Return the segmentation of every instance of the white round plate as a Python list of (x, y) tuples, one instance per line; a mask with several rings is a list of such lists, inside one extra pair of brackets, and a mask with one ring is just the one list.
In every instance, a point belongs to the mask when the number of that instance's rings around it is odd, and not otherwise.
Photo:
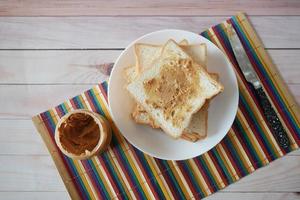
[[(111, 74), (108, 87), (108, 100), (112, 117), (116, 125), (127, 140), (137, 148), (145, 153), (157, 158), (169, 160), (182, 160), (192, 158), (202, 154), (209, 150), (219, 143), (229, 130), (235, 118), (238, 106), (238, 97), (239, 99), (237, 80), (233, 67), (221, 50), (208, 40), (200, 35), (191, 32), (180, 30), (173, 30), (167, 29), (146, 34), (130, 44), (121, 54), (116, 61)], [(208, 56), (207, 61), (207, 67), (209, 72), (214, 72), (219, 74), (220, 81), (224, 86), (224, 91), (213, 99), (210, 103), (208, 113), (208, 133), (207, 137), (194, 143), (179, 139), (175, 140), (158, 129), (153, 129), (149, 126), (136, 124), (132, 119), (130, 115), (134, 105), (134, 101), (125, 88), (126, 82), (124, 75), (124, 68), (135, 65), (134, 46), (135, 43), (164, 44), (168, 39), (173, 39), (178, 42), (184, 39), (188, 40), (189, 44), (206, 43)]]

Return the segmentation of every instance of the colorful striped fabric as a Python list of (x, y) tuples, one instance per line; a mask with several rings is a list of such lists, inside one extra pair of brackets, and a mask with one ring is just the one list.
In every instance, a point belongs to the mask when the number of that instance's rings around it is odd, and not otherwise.
[[(210, 151), (193, 159), (182, 161), (171, 161), (156, 159), (139, 151), (125, 140), (114, 125), (108, 111), (107, 98), (107, 83), (105, 82), (53, 108), (34, 117), (33, 120), (52, 156), (72, 199), (198, 199), (209, 195), (225, 187), (293, 150), (299, 148), (300, 140), (299, 118), (300, 114), (298, 105), (290, 94), (256, 34), (244, 14), (239, 14), (223, 23), (209, 29), (201, 34), (210, 40), (223, 50), (233, 64), (238, 79), (240, 94), (239, 108), (233, 126), (225, 138)], [(78, 108), (85, 108), (99, 113), (107, 118), (111, 122), (113, 129), (113, 135), (112, 142), (107, 152), (87, 160), (80, 161), (70, 159), (62, 154), (55, 145), (54, 132), (57, 121), (69, 111)], [(227, 23), (232, 23), (240, 38), (246, 50), (250, 60), (258, 75), (268, 96), (277, 112), (285, 128), (291, 142), (291, 147), (287, 150), (280, 148), (270, 131), (260, 108), (252, 87), (245, 80), (234, 57), (225, 29)]]

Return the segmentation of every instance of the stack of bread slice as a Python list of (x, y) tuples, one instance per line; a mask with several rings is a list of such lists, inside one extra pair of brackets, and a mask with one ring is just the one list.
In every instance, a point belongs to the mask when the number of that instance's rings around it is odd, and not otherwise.
[(135, 101), (135, 105), (131, 115), (133, 119), (136, 123), (149, 125), (154, 128), (160, 128), (167, 134), (175, 138), (180, 138), (194, 142), (207, 136), (207, 125), (209, 101), (218, 94), (223, 91), (223, 86), (218, 80), (218, 74), (212, 73), (208, 73), (206, 69), (207, 55), (206, 44), (197, 44), (189, 45), (186, 39), (177, 44), (174, 40), (170, 39), (164, 45), (156, 45), (137, 43), (135, 47), (136, 65), (126, 68), (125, 73), (125, 77), (128, 83), (127, 89)]

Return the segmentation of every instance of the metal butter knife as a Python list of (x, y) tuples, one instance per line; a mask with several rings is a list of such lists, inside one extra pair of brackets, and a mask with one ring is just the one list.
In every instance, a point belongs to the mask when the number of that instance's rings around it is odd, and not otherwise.
[(285, 149), (290, 146), (290, 142), (286, 133), (277, 115), (263, 89), (261, 83), (256, 74), (247, 55), (235, 30), (230, 23), (227, 28), (230, 43), (232, 47), (235, 56), (241, 70), (247, 82), (251, 83), (255, 89), (256, 94), (259, 98), (259, 103), (262, 108), (268, 124), (271, 129), (272, 133), (281, 147)]

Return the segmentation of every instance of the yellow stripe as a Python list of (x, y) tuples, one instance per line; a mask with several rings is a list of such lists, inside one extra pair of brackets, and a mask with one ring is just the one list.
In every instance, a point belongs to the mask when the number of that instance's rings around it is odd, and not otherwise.
[(147, 160), (148, 163), (152, 172), (155, 176), (155, 178), (157, 181), (164, 195), (167, 199), (170, 199), (169, 191), (168, 193), (166, 186), (165, 188), (165, 185), (159, 177), (158, 177), (160, 173), (161, 172), (157, 171), (152, 160), (151, 161), (150, 156), (146, 155), (144, 155), (146, 160)]
[(234, 146), (236, 146), (237, 151), (242, 159), (246, 167), (248, 172), (253, 172), (255, 170), (249, 158), (240, 142), (236, 136), (233, 130), (233, 129), (230, 130), (233, 132), (235, 136), (233, 137), (232, 138), (233, 143), (234, 141)]
[[(80, 177), (84, 177), (87, 183), (87, 184), (84, 185), (87, 187), (89, 187), (92, 192), (92, 193), (91, 197), (95, 197), (92, 199), (99, 199), (96, 191), (95, 190), (95, 189), (92, 183), (91, 184), (91, 180), (89, 176), (88, 172), (86, 172)], [(82, 171), (86, 171), (85, 170), (82, 164), (80, 163), (79, 167), (80, 166), (82, 170)]]
[(273, 149), (275, 149), (275, 153), (279, 158), (281, 151), (274, 138), (268, 127), (266, 125), (263, 117), (250, 95), (248, 90), (243, 90), (243, 88), (240, 92), (247, 100), (248, 105), (251, 109), (261, 127), (266, 134), (265, 135), (270, 143)]
[(215, 34), (212, 28), (210, 28), (209, 30), (208, 28), (208, 32), (211, 33), (209, 35), (213, 43), (215, 43), (224, 54), (226, 55), (226, 54), (223, 47)]
[(131, 150), (130, 150), (126, 152), (126, 156), (130, 164), (130, 165), (134, 172), (144, 192), (148, 199), (150, 198), (151, 199), (155, 198), (147, 181), (144, 176), (142, 171), (139, 166), (138, 163), (134, 157), (134, 156)]
[(239, 120), (241, 125), (245, 131), (245, 132), (248, 136), (251, 143), (251, 146), (254, 147), (255, 152), (256, 152), (259, 157), (260, 160), (265, 164), (269, 163), (269, 161), (262, 149), (256, 138), (254, 134), (247, 123), (246, 119), (245, 118), (240, 110), (241, 109), (238, 109), (237, 116)]
[(240, 151), (238, 150), (240, 150), (238, 145), (235, 141), (234, 138), (236, 138), (235, 134), (231, 128), (230, 131), (228, 133), (229, 137), (228, 137), (231, 142), (236, 150), (236, 152), (237, 152), (239, 156), (242, 161), (243, 165), (247, 168), (248, 171), (248, 164), (246, 160), (243, 156), (242, 152)]
[(177, 182), (179, 185), (185, 197), (186, 198), (190, 197), (189, 193), (186, 188), (186, 186), (181, 179), (176, 169), (175, 168), (177, 167), (177, 163), (176, 165), (173, 161), (167, 161), (169, 166), (171, 167), (167, 170), (171, 170), (177, 181)]
[(184, 187), (187, 191), (188, 192), (188, 196), (186, 196), (186, 198), (190, 197), (189, 198), (193, 197), (193, 195), (192, 191), (191, 191), (189, 186), (186, 180), (181, 171), (181, 170), (177, 164), (176, 161), (171, 161), (174, 163), (175, 169), (177, 172), (179, 176), (179, 179), (182, 180)]
[(119, 180), (123, 181), (125, 185), (124, 188), (127, 188), (127, 194), (129, 194), (131, 199), (136, 199), (135, 194), (134, 196), (133, 187), (132, 189), (121, 167), (116, 157), (113, 152), (114, 151), (109, 152), (112, 154), (112, 161), (113, 161), (115, 166), (116, 166), (118, 173), (119, 175), (120, 173), (121, 178), (119, 178)]
[(159, 168), (154, 158), (150, 156), (148, 156), (149, 160), (151, 160), (153, 164), (153, 165), (158, 173), (158, 176), (163, 183), (169, 195), (167, 195), (171, 198), (169, 199), (174, 199), (174, 197), (170, 189), (163, 176), (162, 173)]
[(209, 170), (211, 173), (213, 177), (216, 181), (218, 185), (219, 188), (223, 188), (225, 187), (225, 183), (224, 185), (222, 178), (221, 180), (221, 177), (218, 172), (215, 166), (207, 152), (203, 154), (202, 157), (209, 169)]
[(188, 165), (189, 163), (190, 167), (188, 167), (193, 169), (192, 171), (195, 176), (194, 177), (196, 180), (202, 191), (204, 191), (206, 197), (207, 196), (211, 194), (212, 194), (212, 193), (209, 188), (206, 182), (198, 168), (194, 160), (193, 159), (189, 159), (187, 163)]
[(113, 198), (117, 196), (117, 195), (104, 169), (98, 158), (99, 157), (95, 157), (94, 163), (95, 161), (95, 166), (97, 166), (96, 169), (101, 178), (101, 179), (103, 182), (111, 198)]
[(239, 178), (239, 177), (230, 161), (221, 143), (219, 143), (216, 147), (217, 150), (219, 154), (226, 166), (226, 167), (228, 170), (231, 176), (235, 181), (240, 179)]

